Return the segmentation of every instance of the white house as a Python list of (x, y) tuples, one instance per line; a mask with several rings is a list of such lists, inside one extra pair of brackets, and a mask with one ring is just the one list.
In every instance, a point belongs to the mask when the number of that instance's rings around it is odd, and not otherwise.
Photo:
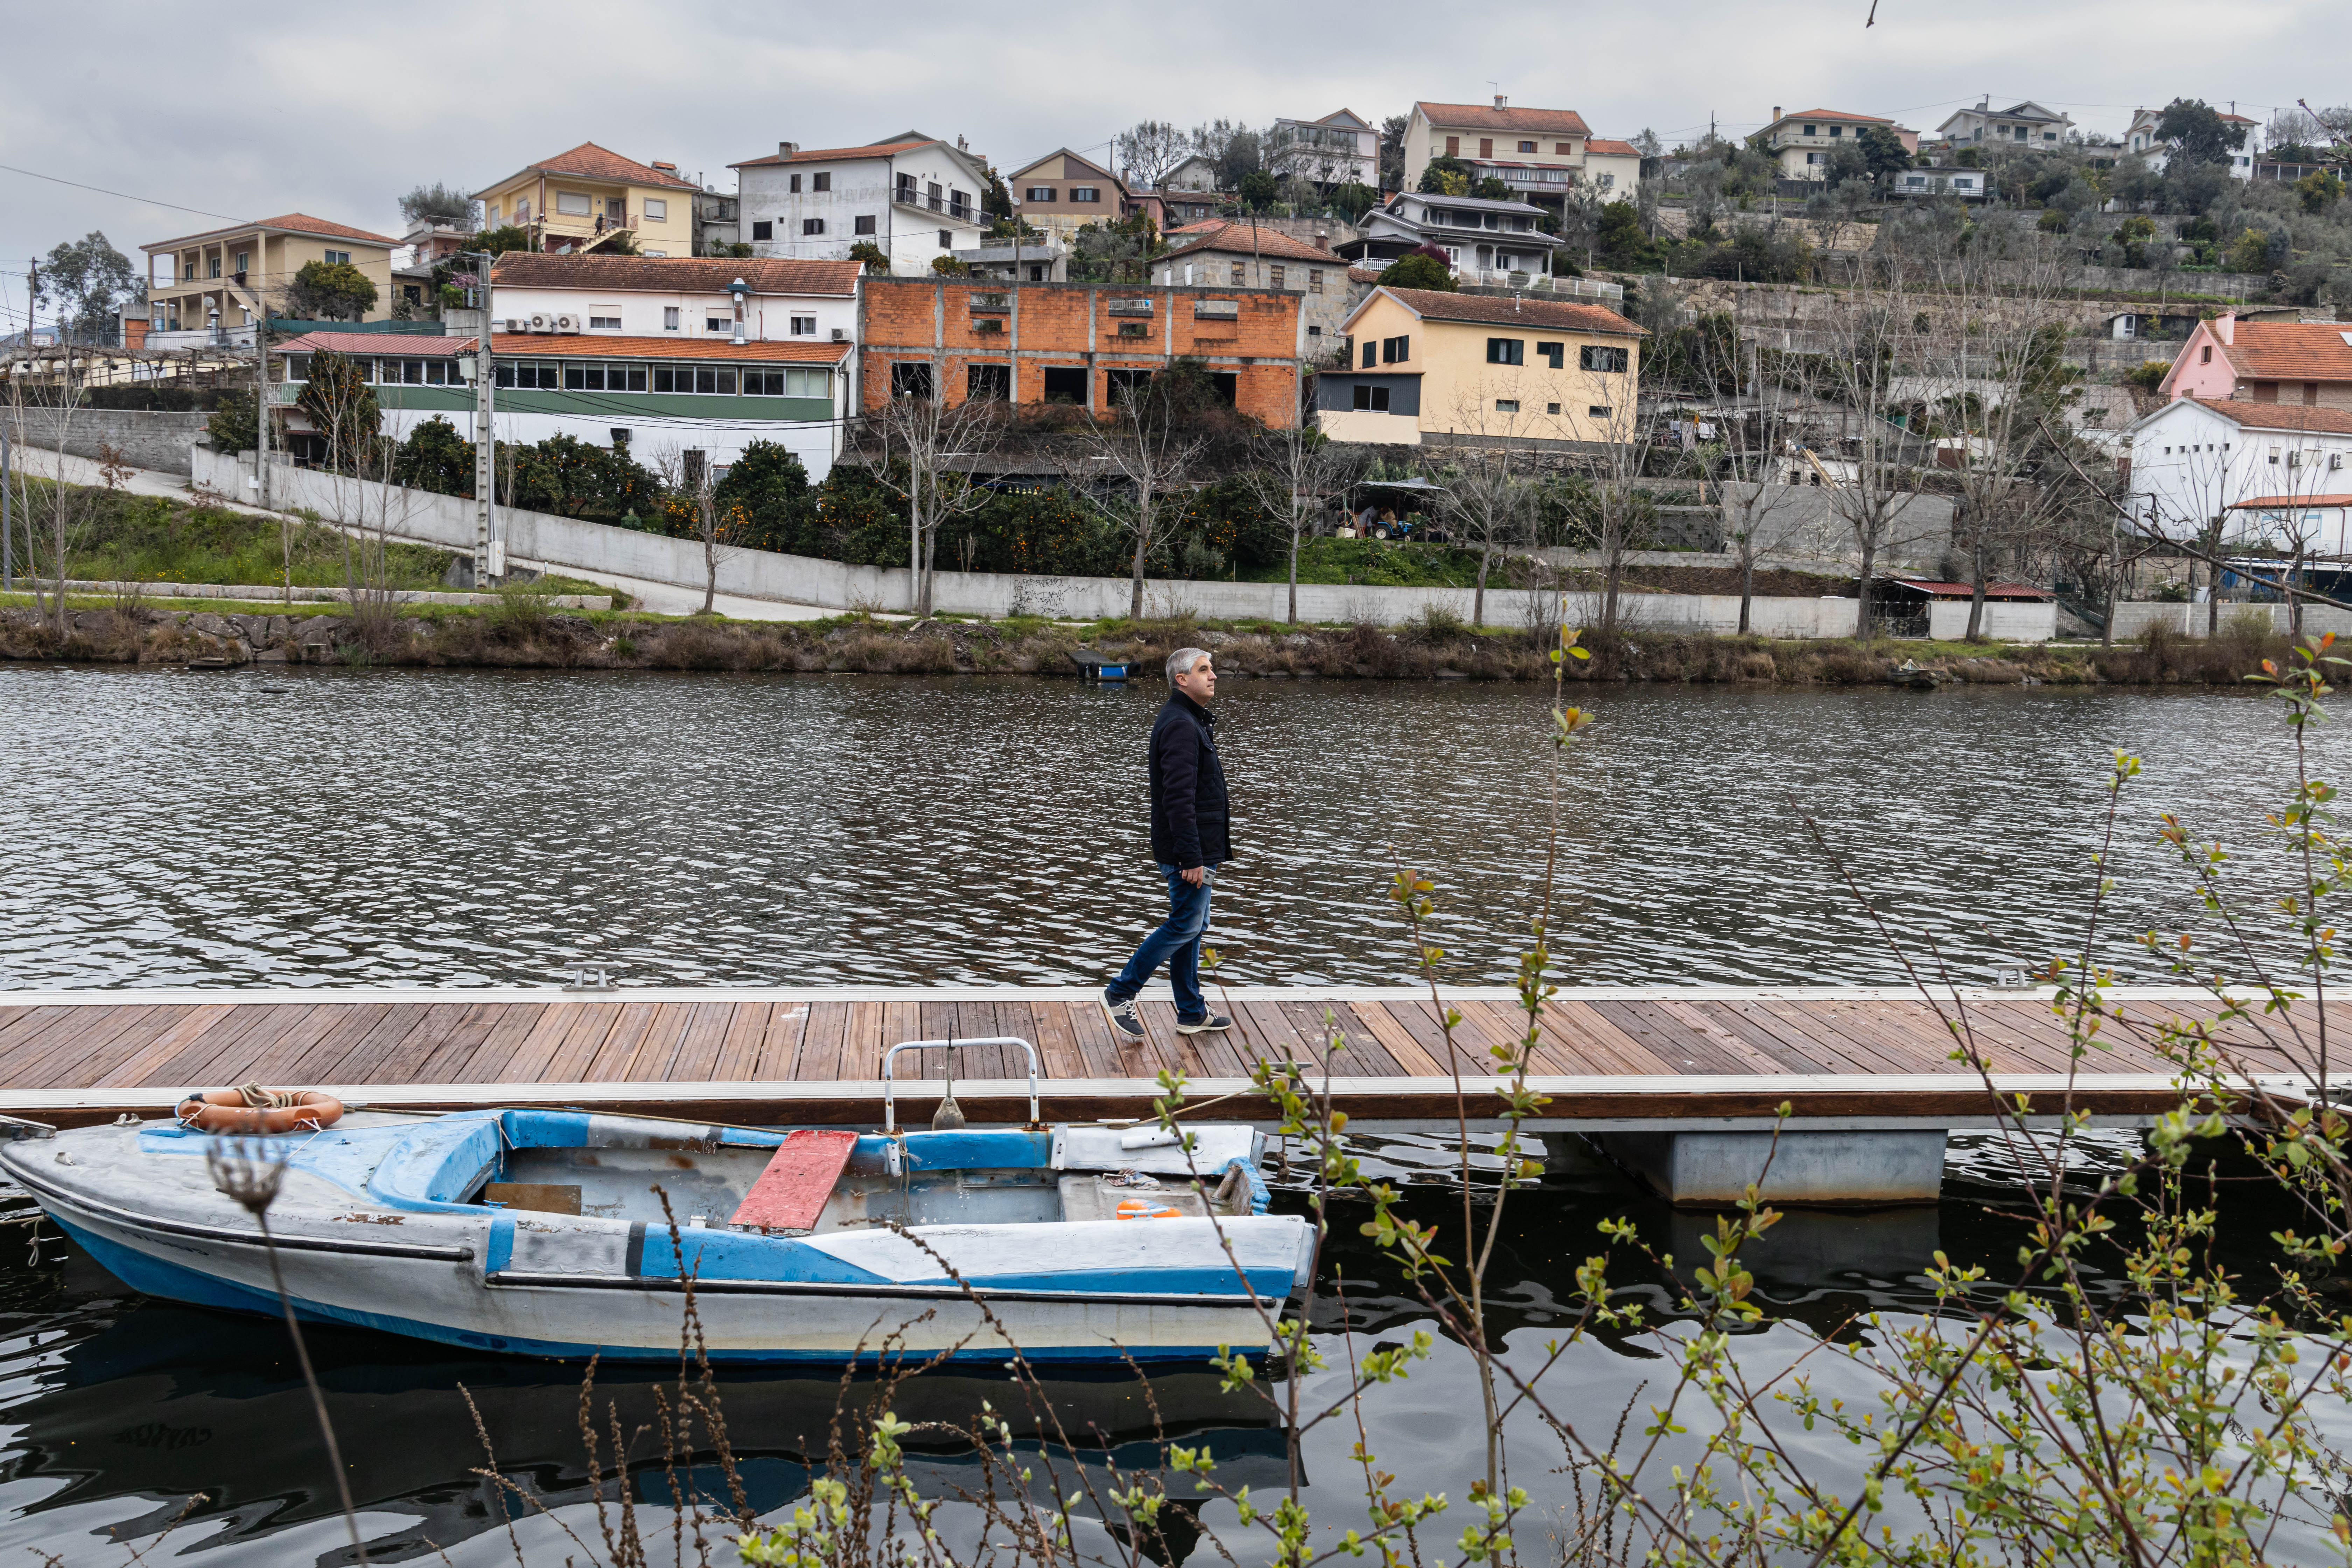
[(1336, 254), (1376, 268), (1428, 243), (1443, 250), (1454, 275), (1465, 283), (1549, 287), (1553, 237), (1540, 227), (1546, 210), (1530, 203), (1406, 192), (1365, 215), (1360, 237), (1333, 247)]
[(2030, 100), (1993, 110), (1987, 96), (1976, 106), (1956, 111), (1937, 128), (1947, 147), (1993, 144), (2021, 148), (2055, 148), (2065, 143), (2074, 123), (2069, 116)]
[(2221, 516), (2229, 519), (2224, 538), (2250, 543), (2271, 542), (2266, 519), (2338, 506), (2326, 499), (2352, 490), (2352, 410), (2305, 405), (2179, 397), (2131, 426), (2130, 504), (2145, 526), (2174, 538), (2189, 538)]
[(1344, 107), (1317, 120), (1276, 119), (1267, 142), (1266, 160), (1276, 172), (1322, 185), (1353, 183), (1377, 189), (1379, 184), (1379, 130)]
[[(2124, 136), (2124, 150), (2143, 156), (2151, 168), (2161, 173), (2168, 161), (2171, 144), (2158, 137), (2157, 128), (2165, 112), (2164, 109), (2137, 109)], [(2233, 177), (2252, 181), (2258, 146), (2256, 138), (2261, 126), (2254, 119), (2230, 112), (2219, 116), (2225, 128), (2243, 129), (2245, 139), (2239, 149), (2228, 155), (2228, 168)]]
[(875, 244), (887, 257), (893, 275), (926, 274), (939, 257), (979, 247), (985, 224), (980, 200), (988, 184), (984, 163), (963, 146), (910, 130), (876, 143), (845, 148), (804, 149), (795, 142), (780, 142), (777, 153), (730, 165), (739, 173), (740, 232), (758, 258), (844, 260), (861, 241)]

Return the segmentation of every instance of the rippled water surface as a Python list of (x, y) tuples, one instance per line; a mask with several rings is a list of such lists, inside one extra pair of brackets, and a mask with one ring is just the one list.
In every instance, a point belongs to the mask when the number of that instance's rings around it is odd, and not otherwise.
[[(1079, 983), (1114, 970), (1161, 897), (1147, 861), (1141, 747), (1157, 694), (1032, 679), (298, 670), (266, 676), (13, 668), (0, 671), (0, 985), (542, 982), (587, 959), (630, 983)], [(2079, 928), (2110, 749), (2146, 757), (2124, 814), (2118, 934), (2192, 913), (2150, 837), (2158, 808), (2246, 839), (2292, 774), (2276, 713), (2246, 695), (1978, 688), (1936, 693), (1635, 687), (1587, 695), (1601, 721), (1563, 776), (1561, 883), (1576, 921), (1565, 952), (1572, 973), (1595, 982), (1885, 980), (1895, 971), (1801, 830), (1797, 808), (1816, 814), (1870, 894), (1973, 979), (2067, 942)], [(1410, 953), (1382, 894), (1393, 852), (1439, 882), (1442, 943), (1457, 975), (1506, 978), (1539, 889), (1549, 792), (1543, 774), (1546, 692), (1523, 686), (1228, 680), (1218, 704), (1243, 858), (1219, 883), (1214, 935), (1239, 980), (1371, 982), (1406, 978)], [(2345, 742), (2321, 731), (2322, 763), (2340, 762)]]

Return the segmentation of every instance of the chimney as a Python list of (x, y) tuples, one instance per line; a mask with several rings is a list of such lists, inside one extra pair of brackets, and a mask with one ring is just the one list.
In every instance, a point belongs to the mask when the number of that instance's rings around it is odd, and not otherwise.
[(792, 142), (779, 142), (779, 157), (785, 159), (790, 159), (797, 155), (799, 149), (799, 143)]
[(1318, 229), (1315, 233), (1315, 243), (1318, 248), (1328, 252), (1330, 248), (1328, 230)]
[(1777, 105), (1772, 107), (1772, 121), (1775, 124), (1782, 119), (1782, 107)]
[(2237, 320), (2235, 310), (2222, 312), (2212, 323), (2214, 332), (2225, 346), (2234, 346), (2234, 329)]
[(1501, 110), (1507, 109), (1507, 103), (1506, 94), (1496, 93), (1494, 100), (1495, 110)]

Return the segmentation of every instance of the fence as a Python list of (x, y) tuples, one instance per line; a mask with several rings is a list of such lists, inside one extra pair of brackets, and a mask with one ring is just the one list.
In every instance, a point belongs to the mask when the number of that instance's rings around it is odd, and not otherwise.
[[(700, 590), (708, 570), (701, 542), (534, 512), (500, 509), (499, 526), (510, 563), (591, 578), (627, 578)], [(279, 506), (310, 509), (331, 521), (470, 554), (475, 540), (474, 502), (291, 467), (273, 466), (271, 489)], [(733, 596), (830, 608), (905, 613), (914, 602), (911, 573), (747, 549), (721, 549), (716, 573), (717, 591)], [(1124, 616), (1130, 607), (1130, 584), (1125, 579), (939, 572), (934, 580), (934, 607), (939, 613), (994, 617), (1030, 614), (1070, 621)], [(1399, 625), (1433, 608), (1468, 619), (1475, 598), (1470, 588), (1299, 584), (1298, 617), (1307, 623)], [(1211, 619), (1281, 621), (1286, 617), (1289, 589), (1282, 583), (1161, 580), (1145, 583), (1145, 614), (1159, 616), (1190, 614)], [(1620, 598), (1620, 624), (1628, 629), (1727, 634), (1738, 627), (1737, 595), (1626, 594)], [(1758, 597), (1751, 600), (1751, 629), (1761, 636), (1793, 638), (1840, 637), (1853, 634), (1856, 602), (1849, 597)], [(1549, 591), (1496, 588), (1486, 594), (1486, 625), (1535, 627), (1552, 625), (1559, 600)], [(226, 457), (202, 447), (194, 450), (195, 479), (228, 494), (246, 494), (252, 456)], [(1588, 623), (1599, 617), (1597, 595), (1570, 595), (1570, 618)]]

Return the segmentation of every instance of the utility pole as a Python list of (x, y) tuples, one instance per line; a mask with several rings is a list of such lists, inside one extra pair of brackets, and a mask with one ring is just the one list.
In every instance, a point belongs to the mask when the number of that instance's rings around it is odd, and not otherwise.
[[(255, 324), (255, 342), (257, 357), (257, 450), (256, 491), (257, 504), (264, 510), (271, 510), (270, 459), (271, 392), (268, 372), (268, 313), (266, 305), (257, 317)], [(290, 576), (289, 593), (290, 602)]]
[(495, 374), (491, 348), (494, 322), (491, 313), (490, 271), (493, 258), (486, 252), (467, 254), (479, 261), (478, 303), (483, 325), (478, 338), (474, 367), (476, 382), (475, 437), (476, 457), (475, 480), (477, 536), (473, 564), (476, 588), (487, 587), (490, 581), (496, 479), (496, 454), (493, 426)]
[(8, 432), (0, 427), (0, 590), (14, 592), (13, 520), (13, 482), (11, 475), (12, 447)]

